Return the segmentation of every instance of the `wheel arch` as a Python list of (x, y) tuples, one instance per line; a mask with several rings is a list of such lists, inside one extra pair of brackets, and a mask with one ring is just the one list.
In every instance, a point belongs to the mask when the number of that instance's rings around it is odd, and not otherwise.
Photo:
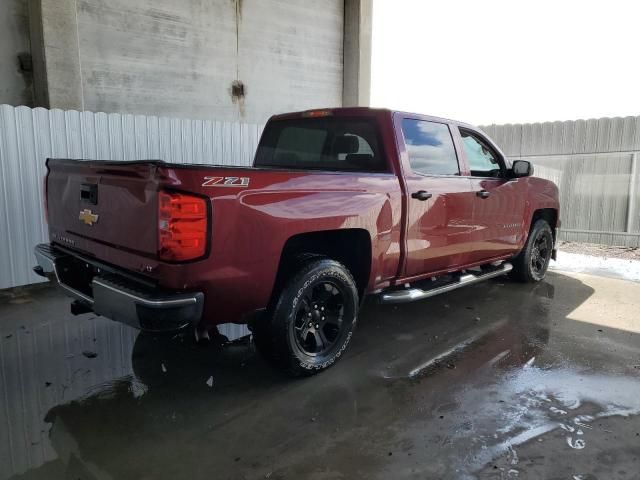
[(317, 258), (330, 258), (339, 262), (347, 268), (355, 280), (359, 296), (362, 298), (367, 288), (371, 272), (372, 256), (372, 243), (370, 234), (366, 229), (352, 228), (301, 233), (292, 236), (286, 240), (282, 250), (272, 293), (272, 303), (289, 277), (298, 270), (307, 262)]
[(529, 227), (529, 233), (536, 222), (541, 219), (547, 221), (551, 228), (554, 239), (555, 242), (557, 233), (556, 229), (558, 226), (558, 210), (554, 208), (539, 208), (534, 211), (532, 215), (531, 221)]

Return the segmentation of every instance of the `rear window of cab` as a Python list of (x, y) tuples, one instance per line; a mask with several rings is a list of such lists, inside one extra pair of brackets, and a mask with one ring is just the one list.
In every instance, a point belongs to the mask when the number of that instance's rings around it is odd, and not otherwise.
[(254, 165), (256, 167), (335, 171), (351, 171), (382, 172), (388, 170), (385, 160), (381, 153), (381, 148), (376, 121), (371, 118), (324, 117), (314, 118), (279, 120), (268, 122), (257, 150)]

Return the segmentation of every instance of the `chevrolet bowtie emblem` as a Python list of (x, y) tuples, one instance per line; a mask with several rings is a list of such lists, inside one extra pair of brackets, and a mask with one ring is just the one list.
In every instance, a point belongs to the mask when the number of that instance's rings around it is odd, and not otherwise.
[(79, 215), (79, 219), (87, 225), (92, 226), (93, 224), (98, 222), (99, 215), (97, 214), (93, 214), (91, 210), (89, 209), (83, 209), (85, 210), (81, 210)]

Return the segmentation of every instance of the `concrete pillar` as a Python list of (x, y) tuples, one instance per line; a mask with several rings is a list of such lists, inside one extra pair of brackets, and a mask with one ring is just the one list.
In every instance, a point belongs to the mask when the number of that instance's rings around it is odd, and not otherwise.
[(29, 5), (32, 52), (34, 68), (34, 87), (36, 104), (49, 108), (84, 110), (82, 77), (80, 63), (76, 0), (29, 0)]
[(48, 108), (49, 104), (46, 73), (46, 69), (44, 61), (44, 43), (42, 35), (42, 24), (41, 20), (42, 16), (41, 4), (40, 0), (28, 0), (29, 29), (31, 50), (33, 77), (34, 106), (43, 107)]
[(344, 27), (343, 54), (344, 58), (343, 77), (343, 106), (366, 106), (370, 105), (371, 71), (373, 0), (344, 0)]

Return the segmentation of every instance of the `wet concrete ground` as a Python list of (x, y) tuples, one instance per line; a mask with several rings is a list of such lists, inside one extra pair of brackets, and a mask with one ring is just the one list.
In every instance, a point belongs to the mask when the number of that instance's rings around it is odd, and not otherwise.
[(316, 377), (292, 381), (268, 367), (246, 342), (219, 349), (197, 347), (183, 337), (155, 339), (105, 319), (90, 315), (70, 316), (67, 299), (51, 288), (39, 286), (0, 296), (0, 479), (285, 479), (493, 478), (598, 479), (640, 479), (640, 283), (555, 271), (539, 286), (522, 285), (499, 279), (414, 304), (397, 307), (367, 303), (348, 353), (335, 367)]

